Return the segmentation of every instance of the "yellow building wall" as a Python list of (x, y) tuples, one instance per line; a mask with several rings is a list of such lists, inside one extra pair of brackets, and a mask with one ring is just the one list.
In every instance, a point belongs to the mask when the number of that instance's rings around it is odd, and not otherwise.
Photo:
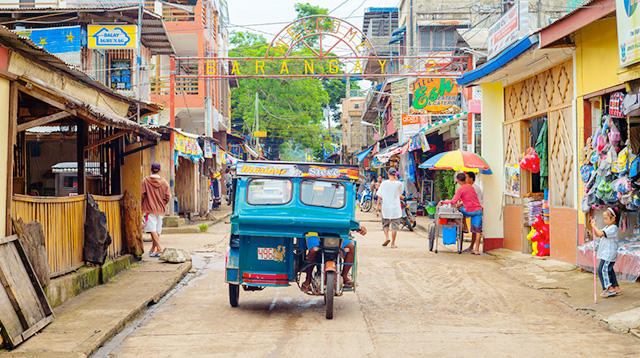
[(484, 210), (483, 215), (485, 219), (483, 223), (483, 236), (488, 239), (495, 238), (503, 238), (502, 200), (493, 200), (489, 198), (503, 198), (504, 178), (503, 121), (504, 121), (504, 91), (501, 83), (482, 84), (482, 155), (489, 165), (493, 173), (492, 175), (483, 175), (482, 179), (484, 203)]
[(0, 133), (3, 133), (0, 136), (0, 163), (5, 169), (0, 169), (0, 227), (2, 230), (0, 237), (4, 237), (6, 225), (7, 225), (6, 219), (7, 209), (6, 204), (7, 200), (7, 196), (12, 194), (8, 193), (7, 182), (7, 176), (12, 174), (13, 168), (5, 167), (10, 153), (8, 149), (9, 140), (8, 136), (9, 124), (9, 111), (10, 81), (0, 77)]
[[(602, 90), (624, 83), (619, 76), (619, 66), (616, 19), (614, 17), (597, 21), (583, 28), (575, 33), (576, 52), (575, 57), (575, 79), (577, 88), (575, 107), (577, 126), (577, 146), (576, 157), (578, 165), (582, 165), (581, 154), (584, 147), (584, 96)], [(577, 204), (580, 209), (581, 201), (584, 195), (581, 179), (577, 189)], [(578, 224), (585, 224), (585, 214), (581, 212), (578, 216)]]
[(577, 97), (581, 97), (588, 94), (620, 84), (617, 72), (619, 65), (617, 45), (617, 39), (616, 18), (607, 18), (595, 22), (583, 28), (575, 33), (576, 55), (576, 71)]

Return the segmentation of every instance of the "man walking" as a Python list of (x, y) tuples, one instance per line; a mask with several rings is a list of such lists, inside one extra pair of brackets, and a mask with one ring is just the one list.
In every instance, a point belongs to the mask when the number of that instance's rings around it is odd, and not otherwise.
[(166, 206), (169, 202), (171, 198), (170, 186), (166, 180), (159, 176), (161, 170), (161, 166), (158, 162), (151, 163), (151, 175), (143, 179), (142, 184), (142, 196), (141, 209), (146, 218), (146, 223), (144, 231), (151, 234), (152, 240), (152, 246), (149, 253), (149, 257), (160, 257), (162, 250), (158, 240), (162, 230), (163, 216), (166, 210)]
[[(393, 168), (388, 170), (389, 179), (382, 182), (379, 187), (377, 193), (378, 198), (377, 203), (377, 211), (381, 211), (382, 221), (382, 226), (385, 237), (385, 241), (381, 246), (387, 246), (391, 241), (391, 248), (397, 248), (396, 244), (395, 244), (397, 233), (401, 226), (402, 210), (400, 200), (404, 198), (402, 194), (404, 190), (403, 184), (397, 179), (397, 170)], [(389, 227), (391, 227), (392, 235), (389, 241)]]

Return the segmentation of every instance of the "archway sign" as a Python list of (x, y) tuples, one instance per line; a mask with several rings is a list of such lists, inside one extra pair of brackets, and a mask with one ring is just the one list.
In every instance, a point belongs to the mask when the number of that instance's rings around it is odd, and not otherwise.
[[(346, 21), (326, 15), (315, 15), (296, 20), (287, 26), (274, 38), (263, 57), (239, 57), (235, 58), (209, 57), (199, 57), (177, 58), (171, 61), (172, 85), (176, 78), (202, 78), (219, 79), (242, 78), (281, 78), (292, 77), (337, 78), (348, 77), (371, 78), (398, 77), (427, 77), (458, 78), (470, 65), (470, 56), (454, 56), (449, 53), (431, 53), (420, 56), (378, 56), (373, 45), (362, 31)], [(340, 44), (349, 49), (352, 53), (347, 56), (337, 56), (332, 53)], [(290, 56), (294, 48), (297, 53), (303, 52), (305, 56)], [(322, 40), (326, 38), (334, 39), (329, 46)], [(176, 65), (180, 70), (176, 73)], [(175, 92), (172, 87), (171, 93)]]

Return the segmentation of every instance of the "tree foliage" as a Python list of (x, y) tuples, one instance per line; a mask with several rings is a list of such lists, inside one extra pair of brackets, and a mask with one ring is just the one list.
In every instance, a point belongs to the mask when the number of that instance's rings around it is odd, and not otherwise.
[[(322, 147), (328, 147), (329, 138), (322, 107), (329, 106), (335, 113), (341, 100), (345, 95), (346, 84), (339, 79), (295, 78), (243, 78), (238, 81), (238, 87), (231, 90), (231, 111), (232, 121), (244, 123), (243, 133), (252, 136), (255, 122), (255, 95), (259, 98), (258, 113), (259, 130), (268, 132), (266, 138), (260, 140), (268, 159), (287, 159), (298, 157), (301, 152), (310, 153), (317, 159), (322, 159)], [(263, 36), (248, 32), (232, 32), (230, 39), (231, 48), (230, 57), (263, 57), (269, 45)], [(298, 18), (320, 14), (327, 14), (328, 10), (317, 6), (299, 3), (295, 5)], [(303, 56), (312, 57), (312, 53), (309, 49), (295, 46), (290, 56)], [(312, 46), (318, 43), (311, 36), (307, 42)], [(277, 62), (270, 66), (281, 66)]]

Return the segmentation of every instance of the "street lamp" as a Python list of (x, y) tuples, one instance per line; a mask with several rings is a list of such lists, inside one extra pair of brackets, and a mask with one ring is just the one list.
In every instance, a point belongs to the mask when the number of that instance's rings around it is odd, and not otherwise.
[(377, 134), (380, 134), (380, 125), (376, 125), (372, 123), (364, 121), (361, 121), (361, 125), (368, 126), (368, 127), (372, 127)]

